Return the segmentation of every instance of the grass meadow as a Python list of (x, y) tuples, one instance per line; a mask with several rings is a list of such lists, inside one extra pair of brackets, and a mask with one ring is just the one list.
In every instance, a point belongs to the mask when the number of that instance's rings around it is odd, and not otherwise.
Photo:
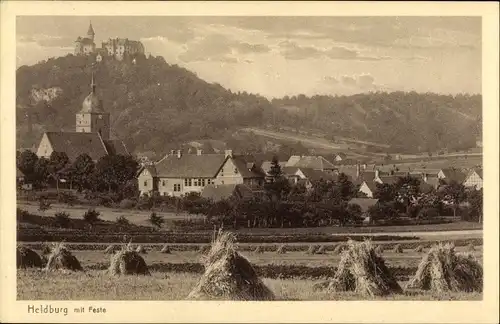
[[(185, 299), (191, 290), (195, 286), (201, 275), (186, 273), (171, 273), (153, 272), (151, 277), (139, 276), (112, 277), (104, 271), (93, 270), (83, 273), (59, 271), (55, 272), (49, 272), (29, 269), (31, 270), (19, 270), (17, 276), (17, 300), (181, 300)], [(315, 291), (312, 287), (316, 280), (285, 279), (273, 279), (263, 278), (263, 282), (274, 292), (278, 300), (304, 300), (308, 301), (341, 300), (359, 300), (364, 299), (352, 292), (338, 293), (327, 293), (323, 291)], [(482, 300), (482, 293), (460, 293), (436, 294), (420, 291), (407, 291), (401, 294), (394, 294), (384, 297), (376, 297), (375, 300)], [(405, 282), (399, 282), (404, 287)]]

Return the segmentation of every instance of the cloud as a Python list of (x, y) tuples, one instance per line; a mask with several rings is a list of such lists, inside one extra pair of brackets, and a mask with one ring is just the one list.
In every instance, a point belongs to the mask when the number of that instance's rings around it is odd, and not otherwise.
[(42, 47), (68, 47), (68, 45), (72, 45), (75, 39), (67, 37), (47, 35), (43, 34), (35, 34), (33, 35), (18, 35), (17, 40), (18, 43), (35, 43)]
[(178, 58), (185, 62), (212, 61), (218, 61), (228, 63), (237, 63), (239, 60), (234, 56), (237, 54), (245, 55), (246, 54), (256, 54), (269, 52), (270, 48), (266, 45), (262, 44), (251, 44), (246, 42), (242, 42), (221, 34), (212, 34), (199, 39), (199, 40), (186, 45), (187, 49)]

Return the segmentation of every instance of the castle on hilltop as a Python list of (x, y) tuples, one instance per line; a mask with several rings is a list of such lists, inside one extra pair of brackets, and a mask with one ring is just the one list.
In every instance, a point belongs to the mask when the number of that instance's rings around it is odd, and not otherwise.
[(102, 42), (102, 47), (97, 49), (94, 41), (95, 37), (95, 33), (91, 23), (90, 22), (86, 37), (78, 37), (75, 42), (75, 48), (74, 55), (89, 55), (94, 53), (98, 53), (99, 60), (105, 57), (113, 57), (118, 60), (123, 60), (124, 57), (131, 56), (137, 54), (145, 54), (145, 49), (143, 45), (140, 41), (129, 40), (128, 38), (121, 38), (109, 39), (108, 41)]

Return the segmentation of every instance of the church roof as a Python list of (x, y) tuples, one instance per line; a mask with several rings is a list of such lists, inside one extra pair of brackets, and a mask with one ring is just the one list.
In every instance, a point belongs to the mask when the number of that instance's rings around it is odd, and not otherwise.
[(108, 154), (108, 152), (101, 138), (98, 133), (63, 132), (45, 132), (52, 147), (53, 151), (66, 153), (70, 161), (74, 161), (80, 154), (87, 154), (95, 161)]
[(88, 29), (87, 35), (95, 35), (95, 33), (93, 29), (91, 22)]
[(70, 161), (74, 161), (80, 154), (88, 154), (94, 162), (106, 155), (130, 155), (123, 142), (119, 140), (103, 140), (98, 133), (68, 132), (45, 132), (52, 147), (53, 151), (66, 153)]

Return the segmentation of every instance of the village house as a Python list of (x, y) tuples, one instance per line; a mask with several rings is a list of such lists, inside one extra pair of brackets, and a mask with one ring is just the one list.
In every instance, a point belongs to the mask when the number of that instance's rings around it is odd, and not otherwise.
[(88, 154), (95, 163), (102, 157), (108, 155), (130, 155), (124, 143), (120, 140), (110, 138), (110, 113), (103, 110), (102, 102), (96, 91), (96, 85), (94, 81), (94, 76), (92, 73), (91, 88), (91, 92), (83, 101), (81, 110), (76, 113), (76, 125), (75, 132), (44, 132), (36, 153), (38, 157), (50, 158), (51, 152), (62, 152), (66, 153), (70, 161), (74, 161), (80, 154)]
[(454, 168), (444, 168), (439, 171), (437, 175), (439, 179), (445, 183), (446, 184), (450, 184), (451, 182), (455, 182), (461, 184), (463, 183), (467, 175), (467, 174), (462, 171), (462, 170)]
[(334, 164), (330, 162), (321, 156), (304, 156), (292, 155), (284, 166), (289, 167), (294, 167), (307, 168), (326, 172), (333, 173), (338, 168)]
[(376, 184), (376, 182), (370, 181), (365, 181), (363, 180), (360, 185), (359, 190), (359, 192), (361, 192), (365, 194), (367, 198), (373, 198), (376, 190), (377, 189)]
[(223, 162), (215, 177), (215, 184), (244, 184), (251, 187), (262, 186), (264, 185), (266, 174), (262, 169), (259, 161), (256, 160), (255, 157), (248, 155), (233, 155), (232, 150), (226, 150), (225, 153), (226, 158)]
[(483, 172), (482, 168), (474, 168), (469, 171), (463, 183), (464, 186), (468, 188), (473, 188), (477, 190), (479, 190), (483, 188)]
[(223, 154), (202, 154), (201, 149), (195, 154), (182, 154), (181, 150), (171, 152), (155, 164), (142, 167), (138, 174), (138, 184), (140, 195), (149, 194), (156, 192), (162, 196), (181, 196), (192, 192), (196, 192), (200, 193), (206, 185), (215, 184), (216, 176), (225, 160), (226, 156)]
[(292, 185), (300, 184), (305, 186), (305, 188), (309, 190), (313, 188), (314, 182), (323, 180), (328, 182), (336, 180), (336, 175), (326, 172), (310, 168), (292, 167), (285, 167), (283, 172)]

